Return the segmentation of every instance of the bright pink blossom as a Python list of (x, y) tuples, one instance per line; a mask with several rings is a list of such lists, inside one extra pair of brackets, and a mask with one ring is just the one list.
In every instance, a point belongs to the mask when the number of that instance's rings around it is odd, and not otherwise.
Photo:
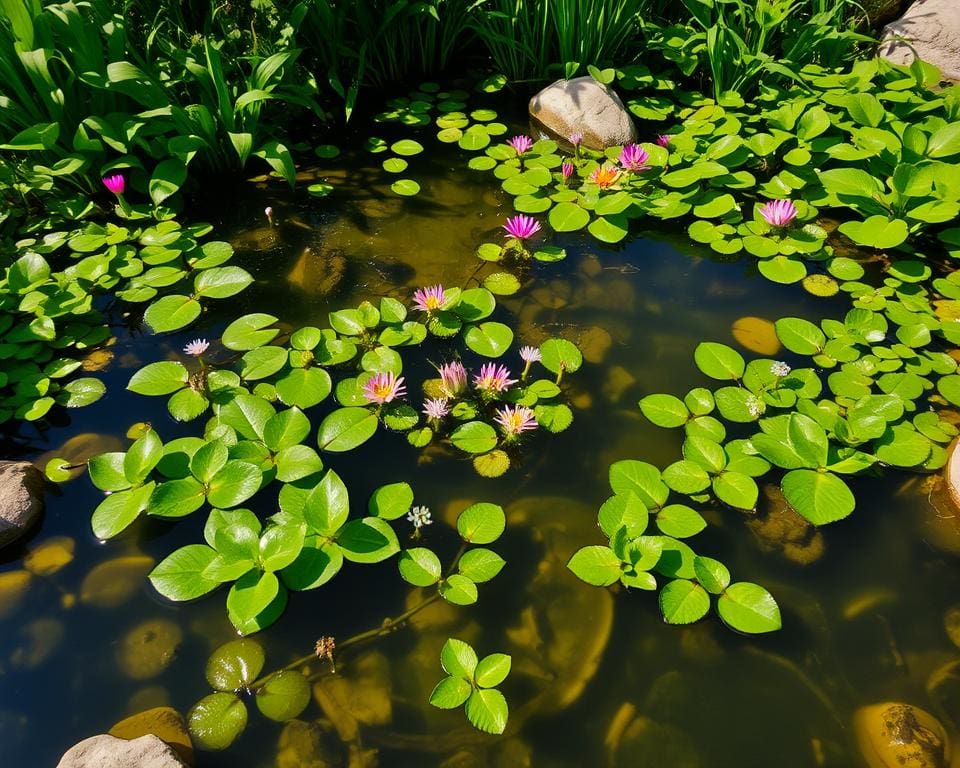
[(447, 299), (444, 288), (440, 284), (419, 289), (413, 294), (413, 301), (416, 308), (421, 311), (426, 312), (430, 312), (441, 309), (445, 303)]
[(798, 213), (795, 204), (789, 200), (774, 200), (767, 203), (759, 209), (759, 213), (771, 226), (778, 227), (783, 227), (787, 225), (796, 218)]
[(125, 192), (125, 178), (121, 172), (113, 171), (106, 174), (101, 178), (104, 185), (110, 192), (119, 197)]
[(518, 156), (523, 154), (531, 149), (534, 143), (532, 139), (525, 135), (518, 135), (520, 136), (515, 136), (508, 141), (508, 144), (514, 148)]
[(521, 214), (515, 216), (507, 218), (503, 228), (508, 236), (520, 240), (526, 240), (541, 230), (541, 224), (533, 217)]
[(362, 387), (362, 394), (369, 402), (382, 405), (405, 395), (404, 377), (397, 377), (393, 372), (382, 372), (376, 374), (364, 383)]
[(647, 151), (637, 144), (627, 144), (622, 149), (619, 156), (619, 161), (625, 170), (632, 172), (637, 172), (642, 171), (648, 168), (647, 162), (649, 155)]
[(573, 173), (575, 169), (574, 164), (566, 162), (561, 165), (561, 173), (564, 179), (568, 179)]
[(669, 135), (662, 134), (657, 136), (656, 141), (657, 144), (662, 147), (667, 148), (669, 147), (671, 140), (671, 136)]
[(492, 363), (487, 363), (482, 365), (479, 373), (474, 376), (474, 384), (479, 390), (487, 392), (495, 392), (499, 393), (504, 391), (517, 382), (517, 380), (510, 379), (510, 372), (505, 366)]

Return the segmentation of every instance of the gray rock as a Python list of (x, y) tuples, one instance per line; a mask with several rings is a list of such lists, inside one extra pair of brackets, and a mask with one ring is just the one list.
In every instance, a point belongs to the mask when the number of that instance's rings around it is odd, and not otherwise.
[(901, 18), (888, 24), (884, 28), (879, 51), (880, 55), (895, 63), (910, 64), (916, 55), (939, 68), (944, 78), (953, 81), (960, 81), (960, 4), (955, 0), (916, 0)]
[(529, 104), (529, 113), (534, 126), (557, 138), (566, 139), (573, 133), (582, 133), (584, 146), (599, 150), (636, 141), (638, 134), (630, 115), (617, 95), (613, 90), (588, 76), (568, 80), (559, 80), (548, 86), (533, 97)]
[(175, 750), (155, 735), (146, 735), (130, 741), (103, 734), (86, 739), (74, 746), (61, 758), (57, 768), (188, 768), (188, 765), (179, 758)]
[(42, 513), (45, 481), (43, 474), (29, 462), (17, 461), (0, 461), (0, 548), (16, 540), (29, 530)]

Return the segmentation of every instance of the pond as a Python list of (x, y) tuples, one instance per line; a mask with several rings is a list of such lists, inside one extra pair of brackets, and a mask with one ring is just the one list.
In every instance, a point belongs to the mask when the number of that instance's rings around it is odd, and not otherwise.
[[(597, 542), (596, 509), (609, 494), (606, 474), (612, 461), (639, 459), (663, 466), (679, 456), (682, 437), (643, 420), (636, 402), (649, 392), (682, 392), (709, 381), (694, 367), (693, 350), (701, 340), (715, 340), (776, 356), (780, 346), (764, 324), (742, 318), (843, 316), (848, 297), (820, 298), (764, 280), (751, 257), (722, 257), (667, 226), (607, 247), (583, 232), (550, 236), (567, 254), (565, 261), (531, 266), (518, 293), (498, 298), (497, 319), (512, 326), (521, 345), (560, 335), (578, 342), (586, 363), (565, 385), (576, 418), (558, 435), (535, 434), (505, 477), (483, 479), (460, 454), (416, 449), (386, 430), (350, 454), (323, 456), (359, 500), (384, 483), (408, 481), (436, 521), (421, 534), (444, 558), (456, 551), (455, 515), (473, 500), (494, 501), (507, 511), (507, 532), (494, 547), (508, 562), (502, 576), (481, 587), (475, 608), (436, 603), (396, 632), (343, 653), (336, 678), (323, 678), (307, 711), (290, 725), (276, 724), (254, 712), (243, 735), (224, 753), (197, 753), (196, 766), (368, 766), (441, 766), (851, 766), (860, 760), (850, 720), (857, 707), (889, 700), (915, 700), (957, 725), (956, 699), (928, 695), (928, 679), (957, 655), (943, 624), (960, 591), (955, 556), (939, 551), (925, 522), (935, 510), (922, 476), (902, 474), (853, 479), (859, 511), (845, 522), (817, 530), (788, 515), (758, 522), (730, 509), (713, 509), (697, 550), (722, 559), (739, 578), (763, 584), (777, 597), (785, 631), (756, 637), (734, 634), (713, 617), (684, 628), (663, 624), (654, 598), (644, 592), (600, 590), (578, 581), (565, 567), (573, 551)], [(189, 220), (209, 220), (257, 282), (237, 298), (214, 304), (196, 327), (162, 337), (144, 333), (136, 318), (113, 316), (116, 343), (90, 360), (107, 385), (107, 395), (92, 406), (59, 414), (42, 430), (26, 426), (6, 441), (5, 452), (43, 463), (53, 455), (82, 460), (97, 451), (122, 449), (134, 422), (149, 422), (165, 441), (196, 432), (168, 416), (164, 398), (145, 398), (124, 389), (132, 373), (157, 360), (183, 360), (182, 347), (196, 337), (211, 339), (210, 360), (231, 357), (217, 342), (228, 323), (244, 312), (277, 315), (283, 327), (325, 326), (328, 312), (389, 295), (407, 302), (414, 289), (435, 284), (467, 286), (496, 270), (473, 256), (479, 242), (494, 240), (511, 201), (489, 174), (468, 170), (457, 146), (436, 146), (414, 160), (421, 193), (409, 199), (391, 194), (391, 178), (357, 135), (343, 144), (343, 154), (302, 172), (296, 193), (267, 180), (230, 183), (188, 209)], [(224, 611), (224, 591), (192, 603), (170, 604), (152, 589), (145, 574), (177, 547), (202, 540), (202, 514), (172, 523), (142, 517), (119, 539), (99, 543), (90, 532), (90, 514), (103, 497), (84, 474), (49, 497), (42, 531), (0, 563), (0, 739), (6, 766), (51, 766), (70, 745), (140, 710), (168, 704), (184, 712), (210, 691), (202, 673), (210, 652), (236, 635)], [(401, 613), (412, 602), (392, 560), (371, 567), (346, 566), (333, 585), (292, 595), (283, 619), (258, 635), (271, 669), (308, 653), (321, 635), (345, 639)], [(504, 686), (512, 709), (506, 738), (497, 739), (471, 730), (461, 715), (431, 708), (426, 700), (441, 674), (438, 654), (448, 636), (513, 655), (513, 671)], [(420, 382), (449, 357), (448, 347), (433, 338), (404, 370), (408, 382)], [(266, 492), (247, 504), (262, 518), (276, 511), (276, 496)], [(313, 198), (303, 187), (323, 178), (336, 186), (330, 198)], [(415, 530), (411, 525), (400, 538), (407, 547)], [(522, 366), (512, 349), (507, 363)]]

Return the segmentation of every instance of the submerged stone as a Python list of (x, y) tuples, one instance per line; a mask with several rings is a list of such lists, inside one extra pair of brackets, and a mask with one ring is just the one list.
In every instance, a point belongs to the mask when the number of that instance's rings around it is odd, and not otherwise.
[(45, 479), (41, 471), (27, 461), (0, 461), (0, 548), (9, 545), (24, 536), (38, 521), (43, 510), (45, 487)]
[(360, 726), (378, 726), (388, 724), (392, 718), (390, 667), (388, 660), (381, 652), (371, 652), (355, 660), (340, 673), (322, 678), (314, 685), (314, 697), (334, 726), (343, 741), (350, 742), (357, 740)]
[(63, 639), (64, 627), (59, 620), (48, 618), (41, 618), (30, 622), (19, 629), (17, 634), (23, 640), (13, 651), (10, 658), (10, 662), (13, 667), (23, 669), (33, 669), (40, 666), (52, 655)]
[(342, 282), (346, 271), (347, 261), (343, 254), (339, 252), (325, 249), (318, 252), (307, 246), (302, 252), (295, 265), (287, 276), (287, 280), (296, 287), (312, 295), (323, 296), (329, 295), (335, 292)]
[(860, 708), (854, 715), (853, 724), (860, 750), (869, 768), (945, 768), (949, 765), (951, 750), (949, 739), (941, 723), (929, 713), (912, 705), (896, 702), (886, 702)]
[(68, 470), (73, 479), (86, 471), (84, 464), (91, 458), (102, 453), (125, 450), (125, 445), (119, 438), (113, 435), (96, 433), (82, 433), (69, 439), (56, 449), (45, 453), (35, 460), (34, 464), (41, 472), (52, 458), (61, 458), (77, 468)]
[(24, 559), (24, 568), (38, 576), (46, 576), (54, 574), (73, 561), (75, 542), (71, 537), (57, 536), (46, 540), (30, 550)]
[(636, 128), (629, 113), (615, 91), (588, 75), (568, 80), (561, 79), (548, 86), (532, 97), (528, 106), (530, 118), (536, 133), (542, 132), (549, 137), (568, 141), (572, 134), (581, 133), (583, 146), (596, 150), (637, 141), (638, 136)]
[(773, 355), (780, 351), (781, 347), (780, 341), (776, 334), (774, 325), (771, 321), (764, 318), (746, 316), (740, 318), (733, 323), (731, 330), (733, 337), (741, 346), (755, 353), (767, 356)]
[(146, 735), (130, 741), (105, 734), (101, 734), (87, 739), (72, 747), (61, 759), (56, 768), (189, 768), (188, 764), (181, 759), (173, 748), (154, 735)]
[(0, 619), (6, 618), (14, 613), (20, 605), (27, 591), (31, 578), (30, 572), (25, 569), (0, 573)]
[(162, 706), (137, 713), (115, 724), (109, 731), (109, 735), (127, 740), (131, 740), (150, 734), (158, 737), (175, 750), (188, 765), (193, 763), (193, 746), (183, 716), (172, 707)]
[(691, 744), (687, 734), (675, 726), (659, 723), (647, 717), (641, 716), (634, 719), (624, 730), (622, 736), (616, 744), (612, 746), (609, 764), (615, 768), (633, 768), (637, 766), (670, 766), (670, 768), (699, 768), (703, 763), (695, 748)]
[(789, 561), (802, 565), (806, 565), (816, 561), (822, 556), (825, 548), (824, 538), (818, 529), (794, 510), (787, 501), (779, 487), (773, 484), (766, 484), (761, 487), (761, 498), (757, 514), (745, 517), (746, 525), (756, 537), (762, 549), (768, 552), (777, 551)]
[(82, 583), (80, 591), (80, 600), (85, 604), (100, 608), (116, 608), (128, 601), (145, 583), (146, 577), (155, 563), (154, 559), (145, 555), (131, 555), (111, 559), (98, 564), (88, 572)]
[(127, 677), (137, 680), (151, 679), (164, 671), (173, 659), (183, 637), (180, 627), (172, 621), (164, 619), (154, 619), (141, 623), (128, 632), (124, 637), (117, 652), (117, 661), (121, 669)]
[(334, 745), (339, 741), (336, 735), (316, 722), (307, 722), (300, 720), (292, 720), (285, 724), (278, 741), (276, 760), (276, 768), (335, 768), (342, 765), (342, 757), (338, 753)]

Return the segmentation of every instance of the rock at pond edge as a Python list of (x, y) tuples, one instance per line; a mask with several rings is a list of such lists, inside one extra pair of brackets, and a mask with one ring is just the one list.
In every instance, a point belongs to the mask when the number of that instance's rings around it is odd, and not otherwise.
[(908, 704), (896, 702), (886, 702), (859, 708), (854, 715), (854, 730), (864, 759), (870, 768), (945, 768), (949, 765), (951, 750), (949, 739), (941, 723), (926, 711)]
[(42, 473), (29, 462), (19, 461), (0, 461), (0, 548), (7, 546), (21, 537), (32, 528), (41, 515), (44, 503), (45, 481)]
[(583, 145), (596, 150), (637, 141), (638, 134), (631, 117), (618, 96), (613, 90), (588, 76), (566, 80), (560, 79), (548, 86), (532, 97), (529, 103), (529, 113), (534, 127), (565, 141), (575, 132), (583, 134)]
[(189, 765), (193, 764), (194, 751), (187, 727), (182, 715), (174, 708), (167, 706), (159, 706), (132, 715), (115, 724), (109, 731), (109, 735), (127, 740), (133, 740), (146, 735), (152, 735), (159, 738), (175, 750), (183, 761)]
[(56, 768), (189, 768), (188, 764), (181, 760), (174, 749), (154, 735), (146, 735), (130, 741), (105, 734), (101, 734), (81, 741), (65, 753)]
[(886, 25), (883, 30), (878, 51), (879, 55), (895, 63), (909, 65), (917, 55), (923, 60), (938, 67), (944, 79), (960, 82), (960, 19), (960, 12), (956, 0), (917, 0), (907, 10), (902, 17)]

